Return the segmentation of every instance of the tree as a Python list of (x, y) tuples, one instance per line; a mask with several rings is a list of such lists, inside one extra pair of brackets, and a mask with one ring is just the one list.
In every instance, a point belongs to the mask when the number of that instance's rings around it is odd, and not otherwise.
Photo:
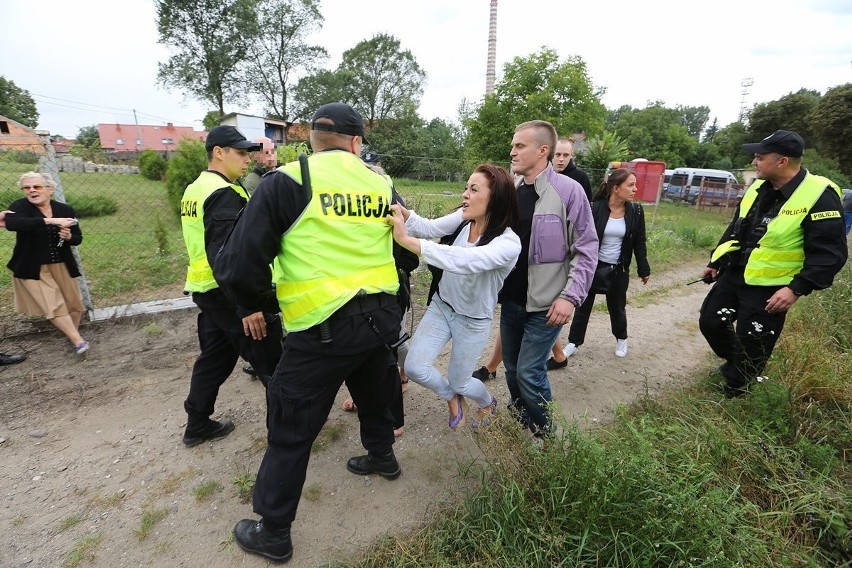
[(319, 10), (319, 0), (259, 0), (258, 13), (270, 15), (264, 18), (255, 41), (249, 43), (248, 56), (245, 72), (245, 83), (249, 92), (253, 92), (263, 101), (271, 115), (282, 120), (288, 120), (290, 109), (288, 95), (293, 79), (293, 74), (301, 70), (313, 72), (318, 64), (329, 56), (323, 47), (307, 45), (306, 38), (321, 27), (323, 17)]
[(318, 108), (324, 104), (335, 102), (348, 102), (347, 83), (348, 78), (345, 74), (338, 71), (321, 70), (300, 80), (293, 89), (293, 95), (294, 103), (292, 107), (292, 116), (297, 119), (308, 120)]
[(87, 147), (93, 147), (95, 144), (100, 145), (99, 133), (97, 125), (92, 125), (90, 126), (82, 127), (78, 132), (75, 143)]
[(219, 121), (222, 115), (218, 110), (213, 110), (207, 112), (202, 120), (202, 124), (207, 131), (211, 130), (215, 127), (219, 125)]
[(184, 138), (179, 143), (174, 154), (168, 161), (168, 166), (166, 172), (166, 185), (168, 200), (175, 215), (180, 216), (180, 202), (187, 186), (195, 180), (201, 172), (207, 168), (207, 162), (205, 146), (201, 141)]
[(157, 151), (150, 149), (146, 149), (139, 155), (139, 170), (143, 177), (151, 180), (160, 181), (164, 179), (168, 164), (166, 159)]
[(82, 127), (79, 131), (74, 145), (70, 146), (69, 153), (74, 156), (79, 157), (85, 160), (100, 163), (106, 161), (106, 154), (100, 145), (99, 133), (97, 125)]
[(34, 129), (38, 123), (39, 114), (34, 100), (28, 91), (20, 88), (13, 82), (0, 75), (0, 115)]
[[(698, 144), (698, 134), (692, 135), (685, 123), (685, 116), (696, 116), (694, 109), (686, 109), (682, 107), (667, 108), (660, 101), (649, 104), (645, 109), (628, 109), (623, 107), (619, 109), (618, 118), (611, 131), (628, 145), (630, 158), (641, 158), (663, 161), (674, 167), (686, 165), (696, 155)], [(696, 123), (691, 127), (700, 133), (704, 126)]]
[(595, 88), (588, 75), (585, 62), (579, 56), (573, 56), (561, 63), (556, 52), (548, 47), (527, 57), (517, 57), (503, 67), (503, 76), (496, 86), (493, 94), (486, 97), (473, 119), (464, 124), (468, 130), (466, 149), (472, 159), (507, 162), (513, 132), (516, 125), (529, 120), (540, 119), (550, 121), (560, 135), (582, 131), (593, 135), (602, 133), (606, 110), (600, 100), (603, 90)]
[(582, 160), (582, 165), (589, 175), (593, 190), (591, 194), (595, 195), (597, 187), (602, 183), (605, 171), (611, 162), (626, 160), (629, 154), (627, 143), (614, 134), (606, 132), (599, 138), (588, 140), (587, 147)]
[(786, 95), (777, 100), (756, 105), (749, 115), (748, 128), (754, 140), (759, 140), (780, 129), (796, 131), (806, 140), (812, 139), (813, 130), (810, 121), (810, 114), (818, 105), (821, 97), (818, 91), (802, 89), (797, 92)]
[(847, 175), (852, 176), (852, 155), (849, 150), (852, 146), (852, 83), (847, 83), (828, 90), (810, 116), (810, 122), (816, 140), (819, 144), (826, 158), (833, 158), (839, 163), (841, 171)]
[(248, 51), (248, 44), (256, 33), (258, 24), (253, 0), (156, 0), (159, 43), (166, 45), (173, 53), (165, 63), (159, 63), (158, 82), (167, 87), (175, 87), (185, 91), (194, 98), (213, 103), (221, 115), (225, 114), (224, 103), (237, 99), (241, 92), (239, 88), (240, 66)]
[(355, 47), (343, 53), (339, 70), (346, 74), (348, 90), (348, 100), (364, 117), (368, 128), (372, 128), (379, 121), (403, 116), (412, 105), (416, 109), (419, 105), (426, 79), (426, 73), (421, 68), (410, 51), (402, 49), (400, 41), (389, 34), (377, 34), (370, 39), (359, 42)]

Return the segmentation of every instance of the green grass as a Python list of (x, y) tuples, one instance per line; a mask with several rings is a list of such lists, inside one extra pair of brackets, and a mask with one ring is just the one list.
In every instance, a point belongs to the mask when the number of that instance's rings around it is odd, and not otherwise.
[(198, 502), (203, 502), (208, 500), (213, 497), (213, 495), (222, 491), (223, 487), (220, 483), (214, 480), (210, 480), (200, 484), (193, 489), (193, 495)]
[(320, 432), (313, 444), (311, 448), (311, 453), (316, 453), (326, 449), (341, 438), (344, 432), (344, 428), (336, 425), (331, 425), (327, 423)]
[(144, 511), (140, 522), (140, 526), (135, 532), (137, 538), (141, 541), (146, 539), (153, 531), (156, 525), (167, 517), (169, 513), (169, 509), (165, 507), (160, 507), (162, 508), (151, 509)]
[(492, 427), (476, 436), (485, 458), (466, 468), (468, 489), (435, 515), (432, 522), (407, 533), (385, 537), (348, 565), (361, 567), (666, 566), (852, 566), (852, 356), (852, 318), (844, 317), (852, 305), (852, 266), (847, 266), (830, 289), (802, 299), (790, 314), (788, 324), (765, 372), (769, 379), (755, 385), (750, 395), (726, 400), (717, 389), (718, 375), (700, 373), (689, 385), (656, 398), (645, 397), (619, 410), (613, 423), (591, 431), (563, 423), (561, 433), (542, 446), (531, 443), (512, 418), (502, 412)]
[(60, 524), (59, 529), (61, 533), (85, 521), (87, 515), (80, 513), (63, 518)]
[(62, 564), (63, 568), (75, 568), (79, 566), (84, 562), (93, 562), (95, 558), (95, 551), (104, 538), (102, 534), (95, 534), (84, 537), (77, 542), (72, 549), (65, 555), (65, 560)]
[(252, 495), (256, 479), (255, 475), (245, 471), (235, 476), (232, 480), (232, 484), (236, 491), (237, 496), (241, 503), (248, 503), (252, 500)]

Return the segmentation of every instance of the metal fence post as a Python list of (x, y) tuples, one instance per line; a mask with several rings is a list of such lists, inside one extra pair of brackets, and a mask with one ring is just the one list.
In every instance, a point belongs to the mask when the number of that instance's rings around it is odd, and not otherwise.
[[(49, 132), (44, 130), (35, 131), (45, 149), (45, 153), (39, 162), (39, 171), (50, 174), (55, 181), (56, 185), (54, 196), (55, 200), (61, 203), (67, 203), (65, 198), (58, 165), (57, 166), (55, 151), (51, 142)], [(94, 310), (89, 289), (79, 252), (76, 246), (72, 246), (72, 253), (81, 274), (78, 280), (84, 305), (90, 312)]]

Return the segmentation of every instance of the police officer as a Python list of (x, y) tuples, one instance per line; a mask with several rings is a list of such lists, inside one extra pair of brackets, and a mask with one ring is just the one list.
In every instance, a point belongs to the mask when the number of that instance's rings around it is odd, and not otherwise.
[(707, 280), (719, 278), (702, 305), (699, 322), (701, 331), (714, 352), (726, 361), (720, 369), (725, 380), (724, 391), (731, 398), (746, 393), (750, 382), (761, 374), (782, 330), (787, 312), (800, 296), (829, 287), (847, 259), (839, 188), (829, 179), (811, 174), (801, 166), (805, 143), (800, 135), (793, 131), (778, 130), (760, 142), (743, 145), (744, 151), (755, 154), (752, 164), (757, 168), (758, 179), (747, 189), (731, 223), (723, 235), (702, 275)]
[[(393, 194), (389, 182), (368, 168), (359, 158), (364, 134), (363, 119), (352, 107), (338, 102), (321, 106), (312, 117), (310, 141), (314, 152), (307, 161), (309, 181), (296, 161), (264, 176), (218, 257), (215, 273), (218, 281), (240, 304), (259, 311), (280, 308), (287, 335), (284, 355), (267, 388), (268, 446), (258, 472), (253, 497), (253, 508), (262, 520), (240, 520), (233, 529), (237, 543), (246, 551), (280, 562), (289, 560), (293, 553), (290, 532), (306, 475), (311, 446), (325, 422), (338, 391), (344, 380), (358, 408), (361, 440), (368, 454), (350, 458), (346, 468), (357, 475), (376, 474), (391, 480), (402, 474), (393, 451), (393, 420), (389, 407), (401, 390), (392, 352), (400, 331), (400, 310), (395, 297), (399, 284), (393, 257), (391, 229), (386, 220)], [(271, 261), (274, 265), (276, 294), (268, 289)]]
[[(248, 201), (248, 194), (234, 181), (243, 174), (249, 163), (248, 151), (261, 146), (248, 141), (234, 126), (218, 126), (211, 130), (206, 140), (208, 167), (186, 190), (181, 201), (181, 219), (183, 234), (189, 258), (185, 288), (201, 311), (198, 316), (198, 335), (201, 352), (194, 364), (188, 396), (184, 404), (188, 417), (183, 440), (188, 448), (206, 441), (223, 437), (235, 429), (231, 420), (217, 421), (210, 419), (220, 387), (232, 372), (240, 355), (252, 363), (264, 380), (271, 375), (281, 354), (282, 331), (276, 308), (266, 313), (239, 307), (223, 294), (213, 274), (216, 254), (233, 226), (238, 213)], [(267, 279), (267, 286), (271, 291), (271, 279)]]

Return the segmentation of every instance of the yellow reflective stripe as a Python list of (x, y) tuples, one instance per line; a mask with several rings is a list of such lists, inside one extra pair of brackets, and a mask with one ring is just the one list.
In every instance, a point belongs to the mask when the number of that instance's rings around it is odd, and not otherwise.
[(714, 262), (726, 254), (741, 249), (739, 242), (740, 241), (732, 240), (721, 244), (714, 250), (711, 256), (711, 262)]
[[(360, 289), (369, 294), (384, 292), (393, 294), (399, 289), (395, 264), (392, 262), (380, 267), (342, 277), (330, 277), (300, 282), (277, 282), (276, 293), (285, 320), (288, 324), (288, 330), (298, 331), (301, 319), (319, 309), (327, 309), (331, 306), (331, 313), (351, 299)], [(373, 283), (383, 281), (394, 281), (396, 285), (387, 290)]]

